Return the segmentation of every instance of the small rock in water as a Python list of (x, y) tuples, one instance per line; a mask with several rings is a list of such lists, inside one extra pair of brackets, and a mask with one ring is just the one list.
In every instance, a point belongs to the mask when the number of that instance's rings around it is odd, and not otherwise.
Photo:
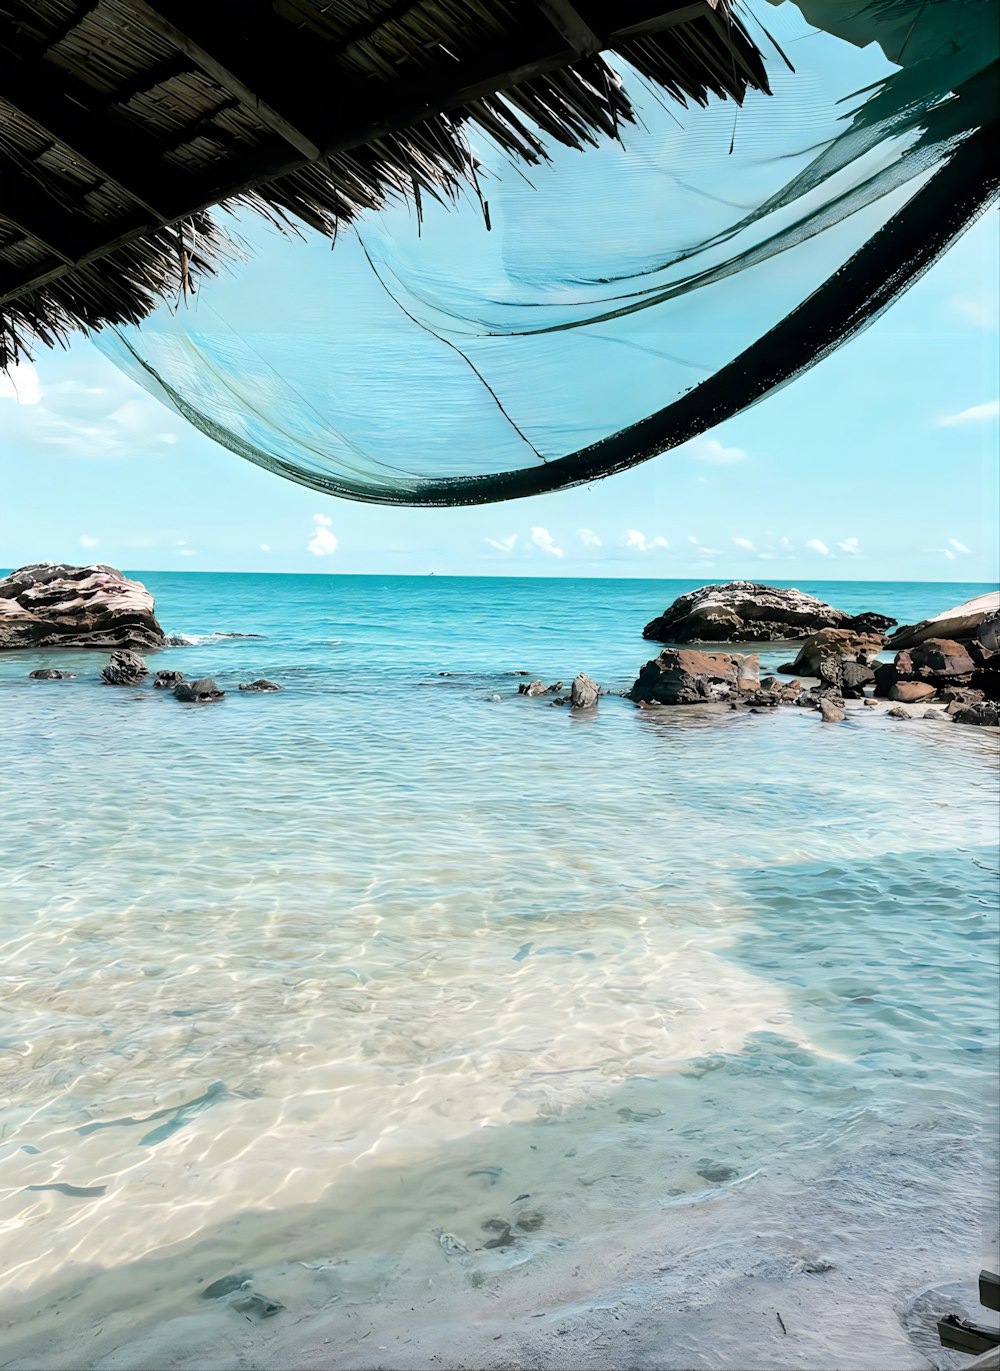
[[(249, 683), (239, 684), (238, 690), (245, 692), (257, 692), (262, 693), (273, 692), (277, 692), (283, 689), (280, 685), (263, 678), (259, 678)], [(439, 673), (445, 675), (450, 673)]]
[(175, 670), (158, 670), (153, 683), (155, 688), (172, 690), (185, 679), (183, 673)]
[(591, 709), (597, 705), (600, 692), (598, 685), (590, 676), (582, 672), (574, 678), (571, 689), (571, 705), (574, 710)]
[(906, 709), (900, 706), (895, 706), (886, 711), (887, 717), (895, 719), (908, 720), (911, 716)]
[(262, 1318), (268, 1318), (283, 1310), (284, 1306), (279, 1302), (249, 1289), (232, 1301), (232, 1307), (237, 1311), (246, 1315), (255, 1314)]
[(980, 703), (965, 705), (957, 707), (949, 706), (948, 713), (960, 724), (996, 727), (1000, 726), (1000, 704), (990, 701)]
[(543, 695), (547, 693), (547, 688), (540, 679), (535, 679), (528, 683), (523, 683), (518, 686), (518, 694), (531, 697), (535, 697)]
[(102, 679), (105, 683), (115, 686), (134, 686), (140, 684), (149, 672), (144, 659), (132, 650), (124, 649), (112, 653), (109, 661), (101, 673)]
[(511, 1232), (511, 1226), (508, 1221), (500, 1219), (491, 1219), (484, 1222), (482, 1226), (485, 1231), (492, 1232), (497, 1235), (483, 1243), (484, 1249), (494, 1249), (508, 1246), (514, 1243), (515, 1239)]
[(846, 716), (845, 711), (842, 706), (833, 699), (823, 697), (819, 700), (819, 707), (823, 723), (829, 722), (833, 723), (843, 721)]
[(252, 1273), (244, 1272), (230, 1275), (217, 1280), (208, 1285), (201, 1293), (203, 1299), (219, 1299), (249, 1285), (252, 1280)]
[(502, 702), (502, 697), (498, 694), (493, 694), (488, 697), (488, 702), (497, 703)]
[(877, 703), (874, 699), (866, 698), (862, 701), (865, 708), (877, 708)]
[(69, 679), (75, 679), (75, 673), (66, 672), (53, 668), (44, 668), (33, 671), (29, 673), (29, 679), (40, 680)]
[(561, 697), (557, 697), (550, 702), (550, 707), (561, 707), (565, 706), (566, 702), (565, 698)]
[(723, 1163), (709, 1159), (702, 1159), (695, 1174), (713, 1183), (722, 1183), (735, 1178), (739, 1174), (736, 1169)]
[(434, 1228), (433, 1232), (446, 1256), (450, 1256), (468, 1253), (470, 1248), (455, 1234)]
[(211, 678), (201, 678), (192, 682), (182, 681), (174, 689), (174, 697), (178, 700), (184, 702), (209, 702), (223, 698), (224, 693)]
[(536, 1231), (542, 1227), (544, 1222), (544, 1216), (540, 1211), (534, 1210), (529, 1210), (520, 1214), (516, 1220), (516, 1227), (527, 1232), (532, 1232)]

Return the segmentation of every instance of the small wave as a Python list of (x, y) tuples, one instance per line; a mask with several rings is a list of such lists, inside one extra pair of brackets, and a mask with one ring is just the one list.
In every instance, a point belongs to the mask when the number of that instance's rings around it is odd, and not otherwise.
[(215, 642), (225, 639), (263, 639), (266, 635), (250, 633), (220, 632), (193, 634), (175, 632), (167, 634), (165, 638), (165, 646), (197, 646)]

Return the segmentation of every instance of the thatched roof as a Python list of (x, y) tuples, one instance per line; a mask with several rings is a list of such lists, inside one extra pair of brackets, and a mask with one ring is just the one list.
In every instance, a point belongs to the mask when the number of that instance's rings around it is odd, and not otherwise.
[(137, 321), (210, 268), (225, 244), (208, 211), (215, 205), (244, 205), (278, 220), (295, 217), (325, 233), (393, 195), (451, 194), (476, 173), (464, 122), (472, 122), (513, 155), (531, 162), (543, 157), (543, 136), (578, 147), (614, 133), (633, 111), (613, 65), (616, 54), (678, 101), (704, 103), (712, 96), (742, 101), (747, 89), (768, 89), (759, 51), (724, 0), (244, 0), (0, 0), (0, 367), (38, 341), (61, 341), (73, 328)]

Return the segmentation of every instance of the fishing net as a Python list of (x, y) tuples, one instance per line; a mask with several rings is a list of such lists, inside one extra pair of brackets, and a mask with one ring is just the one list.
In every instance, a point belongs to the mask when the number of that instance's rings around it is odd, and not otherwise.
[(591, 481), (646, 460), (702, 433), (800, 374), (869, 322), (934, 261), (996, 194), (997, 0), (756, 0), (743, 22), (758, 27), (773, 94), (750, 93), (741, 109), (721, 101), (686, 109), (624, 65), (620, 71), (639, 118), (601, 146), (582, 153), (551, 144), (548, 163), (528, 169), (477, 133), (475, 183), (457, 206), (421, 199), (367, 214), (331, 243), (309, 229), (292, 239), (241, 219), (230, 230), (246, 247), (245, 261), (174, 308), (163, 307), (139, 328), (104, 331), (96, 344), (145, 387), (219, 443), (281, 476), (331, 494), (379, 503), (457, 505), (511, 499)]

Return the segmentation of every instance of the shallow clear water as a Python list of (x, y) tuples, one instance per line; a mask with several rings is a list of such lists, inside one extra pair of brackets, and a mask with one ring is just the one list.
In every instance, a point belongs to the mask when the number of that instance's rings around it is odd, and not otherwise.
[[(802, 1262), (826, 1262), (862, 1283), (886, 1338), (918, 1285), (970, 1278), (988, 1256), (997, 1144), (991, 1085), (997, 1070), (997, 747), (990, 731), (853, 713), (837, 729), (798, 709), (767, 716), (651, 715), (611, 696), (587, 719), (517, 696), (517, 670), (567, 682), (580, 669), (621, 690), (651, 653), (641, 626), (690, 583), (137, 574), (155, 591), (160, 621), (196, 643), (156, 654), (155, 666), (214, 676), (228, 693), (220, 705), (184, 708), (164, 692), (100, 686), (101, 654), (51, 652), (0, 657), (0, 918), (0, 1210), (10, 1366), (155, 1365), (155, 1328), (167, 1328), (184, 1366), (235, 1364), (205, 1352), (248, 1324), (224, 1303), (197, 1299), (205, 1281), (246, 1270), (288, 1309), (255, 1329), (243, 1364), (307, 1365), (281, 1349), (292, 1319), (328, 1312), (345, 1365), (377, 1365), (381, 1341), (350, 1351), (351, 1311), (408, 1309), (444, 1280), (462, 1318), (474, 1325), (491, 1299), (537, 1300), (576, 1273), (595, 1300), (641, 1251), (672, 1249), (660, 1279), (748, 1282), (801, 1280)], [(985, 586), (804, 585), (845, 608), (882, 610), (910, 623), (982, 591)], [(739, 1326), (694, 1334), (651, 1364), (741, 1366)], [(543, 1222), (499, 1250), (481, 1225), (529, 1207)], [(838, 1329), (813, 1323), (794, 1345), (818, 1367)], [(239, 694), (236, 684), (263, 674), (284, 686), (281, 695)], [(79, 671), (77, 681), (27, 681), (42, 663)], [(581, 1346), (563, 1296), (566, 1366)], [(446, 1254), (433, 1230), (453, 1231), (471, 1251)], [(187, 1312), (202, 1319), (196, 1330), (168, 1324)]]

